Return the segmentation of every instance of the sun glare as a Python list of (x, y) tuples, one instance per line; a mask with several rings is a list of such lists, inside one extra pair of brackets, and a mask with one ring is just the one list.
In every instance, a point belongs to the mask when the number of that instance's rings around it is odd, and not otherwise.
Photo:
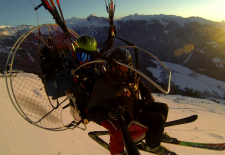
[(214, 21), (222, 22), (220, 21), (225, 20), (225, 1), (218, 0), (216, 1), (212, 1), (208, 3), (201, 5), (203, 6), (197, 7), (195, 8), (190, 11), (189, 13), (191, 13), (191, 16), (197, 16)]

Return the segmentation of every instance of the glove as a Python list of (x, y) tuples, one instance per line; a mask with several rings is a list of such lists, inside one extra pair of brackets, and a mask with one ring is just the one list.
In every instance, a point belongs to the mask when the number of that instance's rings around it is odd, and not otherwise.
[(155, 100), (153, 97), (151, 93), (149, 93), (145, 99), (145, 104), (147, 105), (151, 105)]
[[(107, 45), (109, 45), (107, 46), (111, 48), (112, 47), (114, 42), (114, 38), (117, 33), (116, 29), (115, 31), (115, 25), (112, 29), (111, 26), (108, 31), (108, 38), (105, 43)], [(112, 30), (113, 28), (114, 35), (112, 35)]]
[(119, 115), (123, 115), (124, 110), (123, 109), (119, 104), (115, 109), (114, 107), (109, 110), (108, 114), (110, 119), (114, 120), (118, 120), (117, 113), (118, 112), (121, 114)]
[(112, 36), (112, 32), (113, 30), (115, 36), (117, 33), (116, 29), (115, 31), (116, 26), (111, 27), (110, 25), (108, 32), (108, 37), (115, 37), (113, 36)]

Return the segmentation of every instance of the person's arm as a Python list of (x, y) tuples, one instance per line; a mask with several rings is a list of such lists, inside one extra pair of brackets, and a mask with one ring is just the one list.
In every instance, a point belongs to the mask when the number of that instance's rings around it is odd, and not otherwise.
[(152, 95), (151, 90), (142, 82), (144, 81), (139, 80), (139, 85), (138, 86), (141, 93), (142, 100), (143, 98), (145, 100), (145, 104), (148, 105), (152, 104), (154, 101), (155, 100)]
[(115, 25), (112, 29), (111, 26), (108, 31), (108, 37), (106, 41), (105, 42), (105, 47), (104, 45), (103, 49), (100, 50), (100, 54), (102, 54), (106, 51), (112, 48), (114, 41), (115, 36), (116, 35), (112, 36), (112, 32), (110, 31), (113, 31), (115, 35), (117, 33), (115, 29)]
[(105, 121), (109, 119), (108, 110), (107, 108), (101, 107), (94, 107), (88, 110), (88, 115), (90, 120), (95, 122), (98, 123)]
[(88, 111), (89, 119), (95, 122), (99, 123), (110, 119), (114, 119), (115, 115), (115, 114), (112, 113), (111, 110), (112, 109), (116, 107), (116, 103), (115, 100), (111, 99), (109, 99), (100, 103), (97, 104), (102, 105), (107, 105), (107, 107), (100, 106), (96, 106), (89, 109)]

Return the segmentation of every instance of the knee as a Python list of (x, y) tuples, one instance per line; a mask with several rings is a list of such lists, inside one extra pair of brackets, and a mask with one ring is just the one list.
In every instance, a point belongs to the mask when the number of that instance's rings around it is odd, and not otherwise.
[(162, 114), (158, 114), (157, 117), (159, 124), (165, 124), (166, 120), (165, 116)]
[(164, 110), (168, 111), (169, 109), (168, 105), (165, 103), (157, 103), (160, 104), (160, 108)]
[(164, 115), (163, 114), (159, 114), (155, 117), (156, 121), (155, 125), (152, 126), (151, 124), (150, 129), (152, 129), (152, 131), (157, 132), (161, 132), (164, 128), (166, 121), (166, 119)]

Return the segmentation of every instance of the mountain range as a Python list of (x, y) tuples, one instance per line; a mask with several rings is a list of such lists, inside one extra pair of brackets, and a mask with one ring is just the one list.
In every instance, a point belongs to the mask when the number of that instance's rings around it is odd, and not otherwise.
[[(185, 18), (173, 15), (143, 15), (133, 14), (114, 21), (114, 25), (116, 28), (117, 36), (126, 40), (145, 50), (149, 51), (161, 61), (168, 62), (184, 66), (197, 73), (208, 76), (221, 81), (225, 81), (225, 30), (224, 32), (225, 22), (215, 22), (199, 17), (193, 17)], [(73, 17), (69, 19), (66, 19), (67, 26), (78, 34), (80, 35), (87, 34), (96, 38), (99, 48), (103, 47), (108, 35), (109, 21), (106, 17), (98, 17), (92, 14), (85, 18), (81, 18)], [(1, 57), (0, 64), (0, 68), (4, 68), (7, 56), (17, 39), (26, 31), (34, 27), (30, 25), (23, 25), (14, 27), (6, 26), (0, 26), (0, 53)], [(150, 56), (145, 53), (141, 52), (139, 54), (139, 59), (141, 62), (139, 67), (141, 71), (149, 75), (147, 67), (156, 67), (157, 66), (152, 60)], [(115, 38), (114, 47), (121, 46), (126, 46), (127, 44)], [(141, 59), (141, 57), (145, 57), (145, 59)]]

